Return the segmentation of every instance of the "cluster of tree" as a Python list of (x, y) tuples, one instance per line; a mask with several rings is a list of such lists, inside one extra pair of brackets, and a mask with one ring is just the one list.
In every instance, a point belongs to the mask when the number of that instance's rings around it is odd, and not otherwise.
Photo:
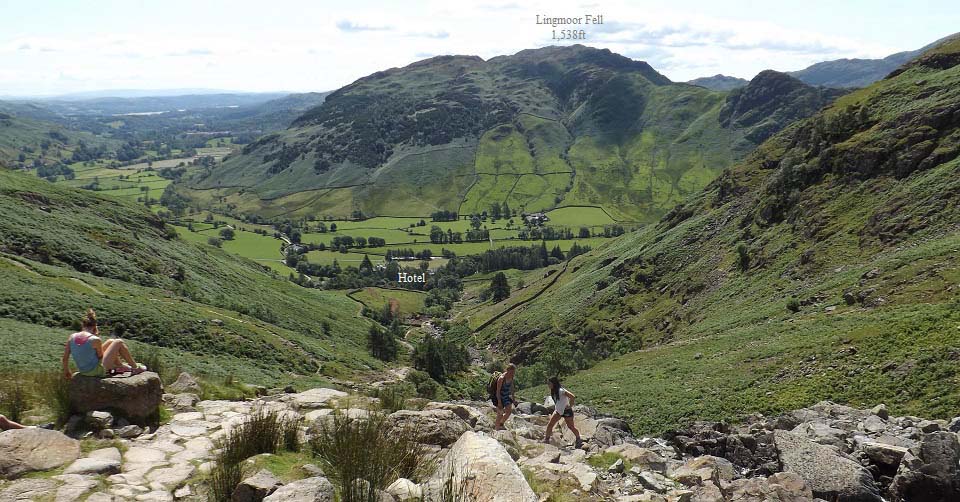
[(484, 228), (485, 229), (472, 229), (467, 231), (465, 235), (466, 241), (471, 242), (485, 241), (490, 239), (490, 233), (488, 229)]
[(398, 319), (393, 319), (389, 326), (385, 329), (377, 325), (372, 325), (368, 333), (368, 347), (372, 355), (378, 359), (385, 361), (392, 361), (396, 360), (399, 352), (399, 346), (398, 339), (403, 338), (403, 328)]
[(568, 228), (542, 227), (533, 227), (529, 228), (524, 228), (519, 231), (518, 237), (523, 240), (569, 240), (574, 238), (573, 232)]
[(435, 380), (439, 382), (445, 382), (450, 375), (467, 369), (469, 365), (469, 354), (462, 344), (442, 338), (436, 338), (429, 336), (414, 349), (412, 356), (414, 368), (426, 372)]
[(58, 176), (64, 176), (65, 179), (70, 180), (75, 179), (75, 173), (73, 169), (66, 165), (60, 163), (49, 166), (40, 163), (37, 167), (37, 176), (55, 182)]
[(165, 167), (160, 169), (157, 173), (160, 177), (171, 180), (175, 181), (179, 181), (186, 172), (186, 167)]
[(607, 225), (609, 226), (604, 226), (603, 235), (605, 238), (616, 237), (622, 235), (625, 233), (624, 227), (620, 225)]
[(432, 258), (432, 250), (427, 249), (417, 252), (412, 249), (406, 248), (402, 248), (400, 249), (388, 249), (385, 255), (385, 260), (389, 262), (395, 260), (408, 260), (412, 259), (429, 260)]
[(339, 249), (343, 247), (349, 248), (382, 247), (386, 245), (385, 239), (377, 237), (371, 237), (367, 238), (361, 237), (353, 237), (348, 235), (334, 236), (331, 242), (331, 249)]
[(73, 151), (71, 163), (92, 161), (104, 158), (109, 154), (106, 148), (102, 146), (98, 146), (92, 147), (83, 141), (80, 141), (76, 149)]
[(168, 209), (172, 214), (174, 216), (178, 218), (184, 215), (189, 207), (190, 201), (178, 193), (176, 191), (173, 184), (169, 184), (164, 190), (159, 200), (160, 204)]
[(445, 232), (438, 226), (435, 225), (431, 227), (430, 236), (431, 243), (438, 244), (459, 243), (463, 242), (462, 234), (459, 232), (453, 232), (450, 228)]
[(510, 293), (510, 287), (504, 272), (498, 272), (493, 278), (489, 287), (484, 293), (483, 299), (491, 298), (494, 303), (499, 302), (509, 297)]
[(431, 214), (432, 221), (437, 222), (441, 222), (458, 221), (458, 213), (454, 211), (442, 210), (441, 211), (437, 211)]
[[(121, 162), (127, 162), (136, 160), (143, 156), (144, 152), (139, 143), (134, 141), (130, 141), (123, 144), (116, 152), (116, 159)], [(76, 159), (76, 151), (74, 156)]]
[(319, 222), (315, 227), (317, 232), (320, 233), (335, 232), (337, 231), (337, 227), (336, 223), (332, 223), (328, 226), (323, 222)]

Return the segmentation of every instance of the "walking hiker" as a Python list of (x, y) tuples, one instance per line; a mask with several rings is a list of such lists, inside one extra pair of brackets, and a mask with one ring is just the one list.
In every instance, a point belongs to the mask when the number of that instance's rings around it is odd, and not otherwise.
[(516, 371), (516, 366), (511, 363), (507, 367), (504, 373), (497, 378), (495, 384), (495, 391), (493, 399), (497, 409), (497, 418), (495, 422), (495, 430), (502, 430), (506, 421), (508, 420), (512, 412), (515, 401), (514, 388), (514, 378)]
[[(95, 311), (91, 308), (81, 322), (82, 331), (71, 334), (66, 344), (62, 358), (62, 364), (64, 377), (69, 380), (72, 376), (69, 367), (69, 362), (71, 355), (80, 375), (94, 377), (102, 377), (116, 375), (128, 372), (135, 375), (147, 370), (144, 365), (136, 363), (125, 342), (119, 339), (101, 341)], [(124, 365), (125, 360), (129, 365)]]
[(575, 444), (575, 448), (580, 448), (583, 442), (579, 432), (574, 423), (574, 418), (573, 408), (576, 396), (568, 390), (562, 387), (558, 377), (551, 377), (548, 381), (550, 392), (555, 405), (555, 409), (549, 420), (545, 434), (544, 443), (549, 443), (553, 432), (553, 428), (562, 418), (567, 426), (575, 435), (576, 439)]

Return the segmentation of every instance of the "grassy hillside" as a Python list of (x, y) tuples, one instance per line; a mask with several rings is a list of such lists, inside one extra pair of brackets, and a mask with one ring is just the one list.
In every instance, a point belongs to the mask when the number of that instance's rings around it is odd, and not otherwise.
[[(568, 378), (570, 388), (603, 410), (628, 417), (644, 432), (658, 432), (679, 420), (730, 418), (750, 412), (772, 413), (830, 399), (862, 405), (884, 401), (895, 413), (951, 417), (959, 398), (960, 370), (956, 362), (960, 349), (960, 225), (960, 43), (955, 42), (927, 53), (894, 76), (839, 98), (831, 107), (775, 136), (690, 201), (672, 210), (658, 223), (572, 261), (555, 286), (479, 333), (481, 337), (525, 363), (555, 360), (557, 351), (580, 365), (614, 356)], [(531, 390), (530, 397), (538, 397), (543, 388)]]
[[(323, 105), (305, 112), (288, 130), (262, 138), (216, 168), (182, 187), (182, 192), (201, 203), (224, 200), (242, 212), (271, 216), (350, 215), (355, 211), (382, 216), (422, 216), (441, 209), (467, 214), (487, 210), (493, 202), (531, 212), (572, 205), (599, 206), (619, 220), (651, 223), (684, 198), (702, 189), (721, 171), (753, 149), (757, 143), (738, 122), (721, 123), (719, 118), (728, 94), (693, 85), (672, 83), (646, 64), (604, 50), (573, 46), (529, 50), (484, 61), (478, 57), (442, 56), (370, 75), (329, 95)], [(768, 118), (769, 135), (798, 117), (812, 114), (809, 99), (798, 106), (792, 93), (775, 102), (794, 111)]]
[(19, 116), (0, 101), (0, 168), (35, 167), (38, 163), (50, 166), (70, 159), (74, 150), (83, 142), (92, 147), (102, 145), (114, 147), (120, 144), (87, 133), (70, 130), (55, 124)]
[(233, 374), (252, 382), (273, 383), (298, 375), (312, 378), (364, 371), (377, 365), (367, 355), (365, 340), (367, 322), (357, 318), (360, 304), (339, 294), (301, 288), (271, 273), (267, 268), (211, 246), (193, 244), (180, 239), (174, 229), (140, 206), (118, 199), (48, 183), (28, 175), (3, 170), (0, 179), (0, 277), (4, 286), (0, 292), (0, 333), (13, 364), (28, 367), (53, 367), (59, 362), (50, 356), (59, 350), (72, 325), (87, 307), (97, 308), (107, 333), (159, 347), (189, 369), (213, 375)]

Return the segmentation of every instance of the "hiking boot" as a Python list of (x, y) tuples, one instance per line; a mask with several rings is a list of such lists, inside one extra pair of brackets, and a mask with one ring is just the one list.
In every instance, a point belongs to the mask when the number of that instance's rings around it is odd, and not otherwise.
[(582, 439), (578, 438), (577, 438), (575, 442), (575, 447), (576, 449), (580, 449), (582, 447), (583, 443)]

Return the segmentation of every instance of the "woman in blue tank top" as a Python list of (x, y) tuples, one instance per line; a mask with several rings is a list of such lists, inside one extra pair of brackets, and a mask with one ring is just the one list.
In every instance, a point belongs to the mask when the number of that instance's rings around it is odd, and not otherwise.
[[(69, 368), (69, 362), (71, 355), (80, 375), (95, 377), (101, 377), (129, 372), (133, 374), (139, 374), (147, 369), (144, 365), (136, 363), (125, 343), (121, 339), (100, 340), (95, 311), (89, 309), (85, 318), (81, 321), (82, 331), (72, 334), (67, 341), (62, 359), (63, 372), (65, 379), (70, 379), (72, 375)], [(124, 365), (125, 360), (130, 366)]]

